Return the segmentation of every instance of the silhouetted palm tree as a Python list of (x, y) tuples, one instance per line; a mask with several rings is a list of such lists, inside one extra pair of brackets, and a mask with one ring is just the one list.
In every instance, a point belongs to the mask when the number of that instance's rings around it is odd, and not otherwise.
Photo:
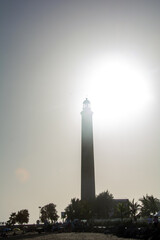
[(139, 199), (141, 202), (141, 215), (144, 216), (149, 216), (151, 214), (156, 214), (154, 213), (158, 212), (158, 208), (159, 200), (157, 198), (153, 197), (153, 195), (150, 196), (146, 195), (147, 196), (142, 196), (144, 197)]
[(134, 202), (134, 198), (130, 203), (129, 201), (129, 209), (131, 217), (136, 223), (137, 219), (137, 216), (140, 209), (140, 204), (139, 206), (138, 202)]
[(120, 202), (121, 203), (118, 203), (116, 208), (117, 212), (121, 219), (122, 222), (123, 220), (123, 218), (128, 215), (129, 211), (129, 206), (124, 203)]

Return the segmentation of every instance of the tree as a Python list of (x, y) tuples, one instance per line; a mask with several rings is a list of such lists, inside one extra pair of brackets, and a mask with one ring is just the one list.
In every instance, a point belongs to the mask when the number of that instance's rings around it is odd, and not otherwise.
[(107, 218), (109, 217), (111, 212), (113, 209), (113, 195), (109, 193), (108, 189), (107, 191), (101, 193), (96, 197), (95, 202), (95, 213), (97, 218)]
[(28, 223), (29, 221), (29, 213), (27, 209), (25, 209), (18, 211), (18, 212), (16, 216), (16, 222), (20, 223), (18, 224)]
[(140, 205), (136, 202), (135, 203), (133, 198), (132, 202), (129, 202), (129, 208), (131, 217), (136, 223), (137, 219), (137, 216), (140, 209)]
[(146, 195), (139, 199), (141, 202), (141, 215), (144, 216), (148, 216), (152, 214), (156, 214), (154, 213), (158, 212), (159, 208), (159, 201), (158, 199), (153, 197), (153, 195), (149, 196), (150, 195)]
[(124, 202), (119, 202), (116, 206), (116, 212), (117, 216), (121, 218), (121, 220), (122, 222), (124, 217), (128, 217), (129, 213), (129, 204), (123, 203)]
[(82, 200), (84, 201), (81, 200), (81, 214), (80, 219), (84, 220), (82, 219), (84, 219), (88, 220), (93, 218), (94, 214), (94, 200), (92, 201), (86, 201)]
[(49, 222), (51, 221), (53, 224), (53, 220), (55, 223), (55, 220), (56, 222), (59, 216), (57, 214), (56, 205), (52, 203), (51, 203), (49, 204), (48, 204), (41, 208), (41, 213), (40, 211), (41, 215), (40, 218), (43, 223), (46, 221), (50, 221)]
[(12, 212), (14, 213), (11, 213), (8, 221), (7, 222), (8, 225), (14, 225), (17, 221), (17, 216), (16, 212)]
[(80, 200), (75, 198), (74, 198), (70, 200), (72, 201), (71, 202), (65, 209), (65, 213), (66, 211), (67, 218), (71, 220), (78, 219), (80, 218), (81, 207), (80, 206)]
[(74, 198), (70, 200), (72, 201), (71, 202), (65, 209), (66, 214), (68, 219), (72, 220), (77, 219), (88, 219), (92, 218), (93, 214), (93, 206), (92, 202), (79, 200), (79, 199)]

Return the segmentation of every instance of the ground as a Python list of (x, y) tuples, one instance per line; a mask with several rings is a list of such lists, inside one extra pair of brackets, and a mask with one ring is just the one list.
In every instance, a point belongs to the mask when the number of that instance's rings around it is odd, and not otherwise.
[[(37, 234), (27, 235), (20, 235), (9, 237), (8, 239), (16, 240), (20, 239), (29, 240), (33, 239), (31, 240), (120, 240), (120, 239), (122, 240), (123, 238), (119, 238), (115, 236), (111, 235), (107, 235), (99, 233), (67, 233), (51, 234), (47, 234), (41, 233), (43, 234), (39, 234), (35, 233)], [(132, 240), (130, 239), (129, 239), (125, 238), (125, 240)], [(4, 239), (6, 238), (1, 238)]]

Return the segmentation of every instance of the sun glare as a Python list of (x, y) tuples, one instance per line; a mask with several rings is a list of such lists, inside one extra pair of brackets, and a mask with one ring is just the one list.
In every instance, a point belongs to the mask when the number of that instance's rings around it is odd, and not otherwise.
[(151, 90), (149, 84), (149, 80), (147, 74), (134, 64), (130, 63), (125, 60), (121, 58), (112, 58), (105, 60), (97, 61), (90, 66), (87, 76), (86, 82), (88, 82), (87, 89), (87, 97), (91, 100), (93, 113), (94, 111), (97, 117), (95, 118), (99, 118), (102, 123), (103, 119), (107, 124), (112, 124), (129, 121), (137, 116), (142, 115), (151, 101)]

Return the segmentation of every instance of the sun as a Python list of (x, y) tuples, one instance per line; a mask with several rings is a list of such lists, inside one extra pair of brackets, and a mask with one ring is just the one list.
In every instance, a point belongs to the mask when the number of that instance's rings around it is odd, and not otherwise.
[(148, 78), (147, 73), (135, 64), (135, 63), (127, 61), (127, 60), (121, 57), (112, 57), (105, 59), (97, 60), (89, 67), (86, 80), (87, 93), (87, 97), (91, 100), (92, 106), (93, 111), (97, 117), (101, 122), (104, 121), (110, 125), (114, 125), (117, 123), (125, 123), (130, 121), (134, 119), (144, 113), (147, 107), (150, 103), (152, 99), (151, 89)]

